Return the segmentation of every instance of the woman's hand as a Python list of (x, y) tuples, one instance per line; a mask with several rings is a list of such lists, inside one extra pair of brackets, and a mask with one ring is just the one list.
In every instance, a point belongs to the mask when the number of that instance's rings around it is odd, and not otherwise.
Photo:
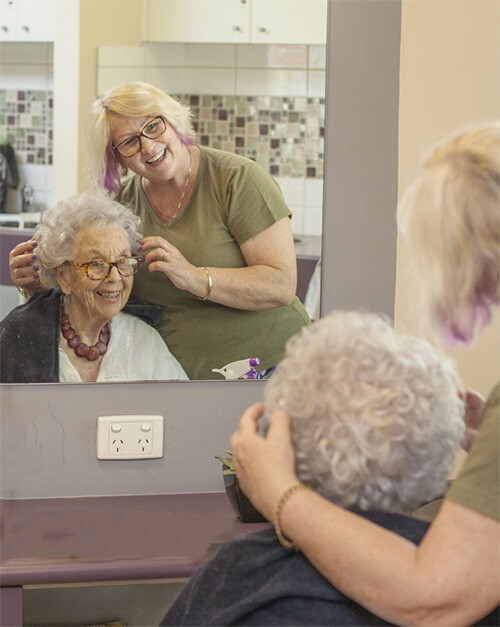
[(207, 281), (206, 274), (203, 268), (199, 268), (188, 262), (179, 250), (163, 238), (156, 236), (149, 236), (142, 240), (142, 254), (150, 272), (157, 271), (163, 272), (177, 288), (189, 291), (198, 296), (204, 296), (206, 292), (206, 285)]
[(465, 450), (469, 451), (476, 437), (480, 423), (480, 418), (485, 401), (484, 397), (478, 391), (467, 389), (462, 397), (465, 403), (465, 412), (464, 416), (465, 428), (465, 435), (464, 442), (462, 445)]
[(19, 244), (9, 253), (9, 266), (11, 277), (15, 285), (25, 291), (30, 296), (40, 290), (39, 272), (39, 266), (35, 250), (37, 245), (36, 240), (30, 240)]
[(263, 403), (256, 403), (246, 410), (241, 419), (238, 430), (234, 433), (231, 439), (231, 449), (238, 479), (244, 492), (250, 499), (256, 508), (268, 519), (272, 519), (274, 509), (284, 491), (298, 481), (295, 471), (295, 457), (290, 435), (290, 417), (288, 413), (275, 409), (270, 418), (270, 424), (268, 432), (265, 438), (258, 435), (258, 420), (262, 415), (264, 408)]

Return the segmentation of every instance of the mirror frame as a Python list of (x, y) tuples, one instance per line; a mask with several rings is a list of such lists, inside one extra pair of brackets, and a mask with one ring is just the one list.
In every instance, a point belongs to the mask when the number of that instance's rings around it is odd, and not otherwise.
[[(18, 498), (223, 491), (220, 468), (212, 456), (225, 451), (244, 408), (262, 398), (263, 381), (192, 381), (186, 382), (79, 384), (61, 386), (30, 384), (0, 385), (0, 498)], [(363, 308), (383, 312), (393, 319), (396, 267), (396, 219), (398, 164), (399, 66), (401, 26), (401, 0), (328, 0), (328, 20), (325, 157), (322, 263), (322, 315), (333, 309)], [(165, 416), (165, 456), (160, 460), (103, 462), (96, 459), (95, 440), (96, 416), (121, 413), (131, 414), (160, 413)]]

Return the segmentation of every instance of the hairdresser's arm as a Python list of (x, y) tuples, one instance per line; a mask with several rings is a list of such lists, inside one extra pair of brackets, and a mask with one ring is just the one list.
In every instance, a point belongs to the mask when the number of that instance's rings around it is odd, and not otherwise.
[[(213, 287), (210, 291), (209, 300), (224, 305), (238, 309), (253, 311), (283, 306), (291, 303), (295, 296), (297, 277), (297, 265), (292, 232), (289, 218), (285, 217), (279, 220), (241, 245), (241, 251), (246, 263), (245, 267), (238, 268), (208, 267), (213, 281)], [(192, 265), (175, 246), (160, 236), (150, 236), (143, 239), (143, 249), (149, 270), (163, 272), (175, 286), (202, 297), (207, 293), (207, 276), (204, 268)]]
[[(417, 547), (408, 541), (358, 516), (332, 504), (313, 492), (300, 491), (294, 494), (283, 507), (280, 520), (283, 531), (334, 586), (373, 612), (392, 622), (413, 625), (469, 625), (493, 609), (500, 601), (500, 522), (448, 501), (445, 502), (421, 545)], [(272, 517), (273, 509), (284, 490), (297, 481), (294, 471), (294, 458), (290, 440), (289, 416), (277, 410), (273, 415), (267, 439), (260, 438), (256, 432), (257, 421), (262, 412), (263, 404), (256, 404), (246, 411), (231, 442), (237, 472), (244, 490), (267, 518)]]

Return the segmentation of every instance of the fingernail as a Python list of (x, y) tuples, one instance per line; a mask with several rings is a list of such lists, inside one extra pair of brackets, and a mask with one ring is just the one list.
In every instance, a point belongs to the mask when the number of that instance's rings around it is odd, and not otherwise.
[(32, 254), (32, 260), (35, 261), (36, 261), (37, 257), (37, 256), (36, 254)]
[(33, 265), (33, 269), (35, 272), (39, 270), (39, 266), (37, 265)]
[(143, 246), (141, 245), (138, 246), (138, 250), (140, 253), (143, 249)]
[(144, 240), (141, 238), (142, 239), (138, 239), (137, 242), (137, 243), (142, 244)]
[(39, 275), (38, 272), (36, 272), (33, 274), (33, 278), (35, 279), (39, 279)]
[(32, 248), (35, 248), (38, 244), (39, 243), (35, 240), (32, 240), (31, 245), (32, 243)]

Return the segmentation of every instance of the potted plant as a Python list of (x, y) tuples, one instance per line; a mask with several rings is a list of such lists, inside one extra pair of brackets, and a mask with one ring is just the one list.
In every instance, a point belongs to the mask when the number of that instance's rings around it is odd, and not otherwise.
[(265, 522), (266, 520), (258, 510), (256, 509), (240, 487), (234, 467), (231, 451), (226, 451), (226, 456), (217, 455), (215, 456), (222, 464), (224, 484), (226, 493), (233, 509), (242, 522)]

